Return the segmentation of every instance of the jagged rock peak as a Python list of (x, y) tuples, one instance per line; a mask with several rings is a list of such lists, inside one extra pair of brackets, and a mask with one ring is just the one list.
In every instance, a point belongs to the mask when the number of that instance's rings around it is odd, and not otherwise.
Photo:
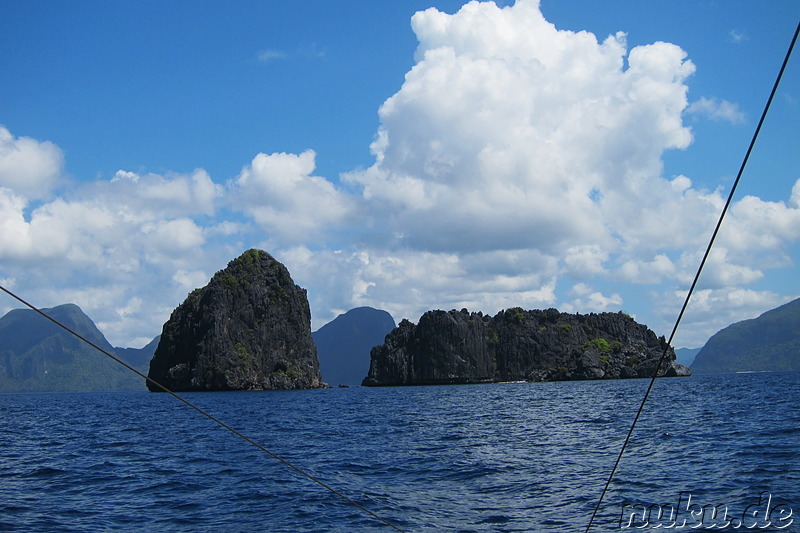
[(386, 338), (384, 344), (372, 349), (369, 375), (362, 381), (365, 386), (530, 381), (630, 378), (652, 376), (657, 362), (667, 347), (668, 360), (659, 371), (662, 376), (690, 376), (689, 369), (676, 363), (674, 350), (653, 332), (624, 313), (576, 314), (562, 313), (555, 309), (525, 311), (519, 307), (501, 311), (493, 317), (465, 310), (431, 311), (424, 314), (416, 325), (405, 319)]
[[(226, 268), (216, 273), (205, 287), (192, 291), (164, 325), (160, 341), (150, 365), (149, 377), (172, 390), (183, 391), (295, 389), (323, 387), (317, 354), (310, 332), (310, 312), (306, 291), (294, 283), (286, 267), (265, 251), (251, 249), (229, 263)], [(148, 382), (150, 390), (161, 390)]]

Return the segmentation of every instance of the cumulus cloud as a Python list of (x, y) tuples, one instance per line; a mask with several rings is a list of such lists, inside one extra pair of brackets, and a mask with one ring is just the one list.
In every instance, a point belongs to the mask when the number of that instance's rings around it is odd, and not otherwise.
[[(347, 174), (344, 179), (362, 188), (365, 205), (373, 211), (381, 241), (390, 243), (393, 265), (397, 260), (396, 249), (424, 264), (455, 257), (438, 267), (446, 279), (463, 281), (460, 301), (432, 288), (428, 294), (434, 302), (470, 301), (490, 312), (490, 302), (503, 303), (502, 290), (486, 282), (482, 260), (534, 250), (551, 266), (546, 275), (530, 278), (528, 271), (510, 269), (503, 281), (517, 297), (539, 291), (541, 304), (554, 300), (561, 279), (580, 280), (564, 303), (565, 309), (611, 310), (625, 303), (620, 290), (575, 291), (595, 283), (639, 286), (690, 283), (725, 200), (722, 191), (696, 188), (688, 176), (663, 177), (663, 154), (669, 150), (689, 148), (693, 135), (682, 119), (691, 114), (738, 124), (746, 120), (736, 103), (706, 98), (687, 104), (688, 80), (696, 68), (678, 45), (660, 42), (628, 49), (624, 32), (600, 39), (588, 32), (561, 31), (543, 18), (536, 1), (523, 0), (503, 9), (492, 3), (469, 2), (452, 16), (432, 8), (414, 15), (411, 25), (419, 40), (414, 67), (406, 74), (404, 85), (380, 107), (381, 126), (371, 147), (376, 161), (371, 167)], [(767, 202), (751, 197), (736, 201), (705, 279), (709, 290), (729, 290), (763, 279), (764, 269), (788, 264), (787, 246), (798, 239), (795, 217), (800, 188), (795, 185), (790, 202)], [(391, 282), (375, 276), (364, 285), (373, 295)], [(405, 273), (405, 286), (425, 286), (427, 280)]]
[(187, 218), (181, 218), (172, 220), (160, 221), (143, 225), (141, 231), (146, 234), (150, 245), (157, 249), (162, 253), (168, 256), (179, 257), (194, 249), (200, 247), (205, 241), (202, 230), (194, 221)]
[(7, 128), (0, 126), (0, 187), (9, 189), (14, 193), (29, 199), (37, 199), (47, 197), (60, 180), (63, 163), (63, 152), (55, 145), (48, 141), (40, 141), (27, 137), (14, 137)]
[(599, 291), (584, 283), (580, 283), (573, 286), (567, 293), (573, 298), (559, 306), (562, 311), (583, 313), (594, 312), (611, 312), (621, 310), (623, 303), (623, 298), (617, 293), (606, 295)]
[(656, 284), (661, 282), (665, 279), (671, 278), (677, 272), (677, 267), (669, 257), (665, 254), (657, 254), (652, 260), (642, 259), (630, 259), (624, 262), (619, 268), (619, 274), (621, 281), (628, 283), (641, 284)]
[[(433, 9), (415, 14), (411, 24), (418, 38), (417, 61), (402, 86), (380, 109), (381, 126), (372, 148), (376, 162), (370, 168), (345, 175), (345, 179), (362, 187), (364, 202), (376, 212), (387, 213), (382, 238), (406, 249), (437, 256), (457, 253), (460, 262), (521, 251), (534, 250), (557, 268), (532, 282), (523, 269), (506, 273), (509, 287), (517, 280), (529, 290), (546, 294), (556, 278), (565, 275), (586, 279), (611, 273), (614, 261), (627, 261), (631, 270), (643, 244), (655, 264), (637, 263), (636, 279), (640, 281), (671, 275), (657, 251), (677, 247), (696, 236), (697, 217), (674, 217), (687, 206), (704, 221), (718, 196), (691, 190), (691, 181), (684, 177), (671, 182), (661, 176), (663, 152), (688, 147), (692, 135), (680, 118), (687, 106), (685, 81), (695, 70), (681, 48), (664, 42), (628, 49), (623, 32), (600, 41), (588, 32), (560, 31), (544, 19), (535, 1), (521, 1), (502, 9), (491, 3), (470, 2), (452, 16)], [(587, 301), (595, 309), (619, 303), (616, 296), (603, 297), (599, 294)], [(681, 232), (684, 226), (692, 227), (691, 238)], [(491, 296), (477, 296), (471, 300), (485, 302)]]
[(686, 104), (686, 79), (695, 69), (680, 48), (663, 42), (627, 51), (624, 34), (618, 33), (599, 43), (593, 34), (558, 30), (543, 18), (536, 2), (522, 1), (502, 9), (491, 3), (469, 3), (453, 16), (431, 9), (414, 15), (411, 24), (419, 39), (418, 62), (407, 75), (403, 87), (380, 107), (381, 129), (372, 149), (377, 162), (367, 170), (348, 174), (347, 179), (362, 186), (365, 198), (377, 208), (393, 206), (390, 233), (405, 245), (425, 251), (482, 250), (537, 248), (555, 251), (583, 246), (613, 247), (613, 234), (625, 232), (625, 226), (609, 227), (597, 199), (618, 191), (628, 200), (646, 196), (652, 181), (660, 180), (661, 154), (667, 149), (688, 147), (692, 136), (680, 119)]
[(211, 215), (215, 213), (216, 205), (224, 189), (215, 183), (205, 170), (198, 169), (190, 174), (171, 174), (167, 175), (149, 174), (142, 176), (129, 171), (119, 170), (109, 182), (100, 182), (95, 184), (95, 188), (92, 192), (95, 197), (102, 198), (110, 203), (122, 203), (134, 209), (150, 213), (168, 213), (173, 216), (198, 214)]
[(152, 174), (141, 176), (120, 170), (111, 181), (92, 182), (74, 192), (74, 198), (58, 197), (37, 207), (27, 214), (28, 200), (5, 189), (0, 189), (0, 227), (4, 228), (0, 255), (33, 261), (48, 258), (67, 257), (82, 264), (94, 262), (98, 257), (103, 257), (109, 249), (121, 250), (146, 241), (149, 248), (157, 248), (167, 255), (174, 255), (203, 244), (202, 232), (187, 215), (212, 215), (221, 188), (213, 183), (205, 171), (197, 171), (190, 175), (161, 176)]
[[(44, 307), (69, 302), (75, 302), (102, 324), (107, 335), (140, 340), (150, 332), (154, 336), (171, 310), (187, 293), (187, 285), (213, 273), (232, 252), (222, 243), (232, 231), (222, 220), (204, 228), (203, 222), (214, 213), (222, 187), (215, 185), (203, 170), (186, 175), (141, 175), (121, 170), (111, 179), (72, 185), (70, 194), (32, 205), (26, 198), (6, 188), (0, 188), (0, 258), (9, 272), (32, 292), (31, 297)], [(232, 221), (228, 226), (240, 227)]]
[[(474, 254), (450, 254), (405, 250), (390, 251), (382, 248), (362, 248), (358, 250), (312, 250), (306, 247), (294, 247), (277, 253), (290, 270), (294, 279), (307, 288), (312, 306), (314, 327), (318, 327), (351, 307), (367, 305), (387, 310), (398, 320), (404, 318), (415, 320), (424, 312), (431, 309), (467, 308), (492, 313), (508, 307), (547, 308), (556, 304), (554, 272), (558, 269), (555, 262), (536, 251), (521, 251), (509, 254), (497, 252)], [(331, 302), (342, 302), (337, 306), (331, 306)]]
[(790, 199), (788, 203), (781, 201), (776, 202), (768, 201), (749, 195), (736, 202), (732, 207), (730, 220), (726, 221), (729, 226), (724, 233), (724, 244), (743, 253), (751, 253), (755, 250), (780, 250), (786, 243), (800, 239), (800, 206), (797, 201), (797, 195), (800, 190), (800, 179), (794, 185)]
[(325, 178), (313, 176), (316, 154), (310, 150), (298, 155), (284, 153), (258, 154), (231, 185), (231, 207), (240, 210), (253, 219), (270, 238), (280, 243), (297, 243), (318, 241), (329, 230), (345, 223), (353, 208), (351, 199)]
[(598, 245), (583, 245), (573, 247), (567, 250), (564, 259), (566, 268), (565, 272), (572, 275), (580, 277), (586, 277), (607, 272), (603, 264), (610, 258), (608, 252)]
[(30, 227), (24, 218), (23, 211), (27, 203), (25, 199), (8, 189), (0, 188), (0, 259), (16, 259), (27, 256), (31, 247), (30, 232)]
[(715, 98), (710, 99), (702, 96), (700, 99), (690, 104), (686, 110), (687, 113), (692, 114), (701, 115), (716, 121), (725, 121), (734, 124), (742, 124), (746, 122), (746, 117), (737, 104), (724, 100), (719, 100)]
[[(709, 336), (735, 322), (755, 318), (764, 312), (784, 304), (800, 295), (783, 295), (767, 290), (760, 290), (738, 287), (730, 287), (721, 289), (702, 289), (695, 292), (683, 320), (689, 326), (678, 330), (674, 345), (680, 347), (701, 347), (708, 340)], [(672, 308), (679, 309), (685, 295), (681, 290), (673, 293), (658, 294), (659, 300), (672, 303), (656, 309), (657, 313)], [(670, 321), (674, 321), (674, 314), (666, 317)]]

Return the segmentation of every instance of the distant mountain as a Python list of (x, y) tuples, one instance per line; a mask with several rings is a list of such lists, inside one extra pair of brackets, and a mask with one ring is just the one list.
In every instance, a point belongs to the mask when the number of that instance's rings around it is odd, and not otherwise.
[(144, 347), (140, 348), (132, 348), (114, 347), (114, 353), (124, 361), (145, 374), (148, 372), (150, 362), (158, 345), (161, 336), (158, 335)]
[[(37, 313), (28, 309), (15, 309), (0, 318), (0, 392), (41, 391), (144, 390), (144, 380)], [(75, 304), (67, 304), (41, 310), (105, 350), (115, 354), (120, 352), (111, 346), (89, 317)], [(118, 357), (141, 370), (146, 347)]]
[(780, 307), (766, 312), (757, 318), (743, 321), (731, 325), (712, 336), (697, 355), (691, 369), (698, 373), (732, 372), (741, 371), (800, 371), (800, 298)]
[(368, 307), (358, 307), (341, 315), (312, 334), (317, 350), (323, 380), (331, 386), (344, 385), (359, 385), (367, 375), (370, 365), (370, 352), (373, 346), (382, 345), (386, 335), (396, 327), (395, 321), (388, 312)]
[(681, 364), (685, 366), (690, 367), (693, 363), (697, 354), (698, 354), (701, 348), (679, 348), (675, 349), (676, 357), (676, 361)]

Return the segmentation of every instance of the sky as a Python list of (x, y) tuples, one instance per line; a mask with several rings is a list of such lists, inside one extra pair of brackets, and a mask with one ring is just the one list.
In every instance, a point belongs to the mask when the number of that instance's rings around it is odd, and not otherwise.
[[(365, 304), (415, 322), (428, 309), (466, 309), (492, 314), (509, 307), (585, 313), (623, 311), (668, 337), (742, 160), (800, 17), (800, 5), (795, 0), (749, 1), (519, 0), (515, 2), (402, 1), (213, 2), (0, 0), (0, 283), (38, 307), (78, 303), (115, 346), (141, 347), (154, 337), (185, 296), (250, 247), (264, 249), (286, 265), (296, 283), (308, 291), (314, 330), (346, 311)], [(713, 251), (673, 343), (677, 347), (699, 347), (719, 329), (800, 297), (800, 52), (794, 52)], [(0, 314), (21, 306), (10, 297), (1, 295)]]

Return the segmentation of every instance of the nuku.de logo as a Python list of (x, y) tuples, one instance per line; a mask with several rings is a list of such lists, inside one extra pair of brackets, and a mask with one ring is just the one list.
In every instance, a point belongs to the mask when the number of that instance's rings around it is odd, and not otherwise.
[(677, 505), (659, 504), (627, 503), (622, 506), (619, 523), (620, 529), (705, 529), (762, 530), (769, 527), (779, 530), (789, 527), (793, 522), (793, 510), (785, 503), (773, 503), (772, 493), (764, 491), (759, 494), (758, 501), (748, 506), (740, 513), (731, 509), (725, 504), (709, 504), (701, 505), (692, 501), (693, 497), (689, 492), (679, 492)]

